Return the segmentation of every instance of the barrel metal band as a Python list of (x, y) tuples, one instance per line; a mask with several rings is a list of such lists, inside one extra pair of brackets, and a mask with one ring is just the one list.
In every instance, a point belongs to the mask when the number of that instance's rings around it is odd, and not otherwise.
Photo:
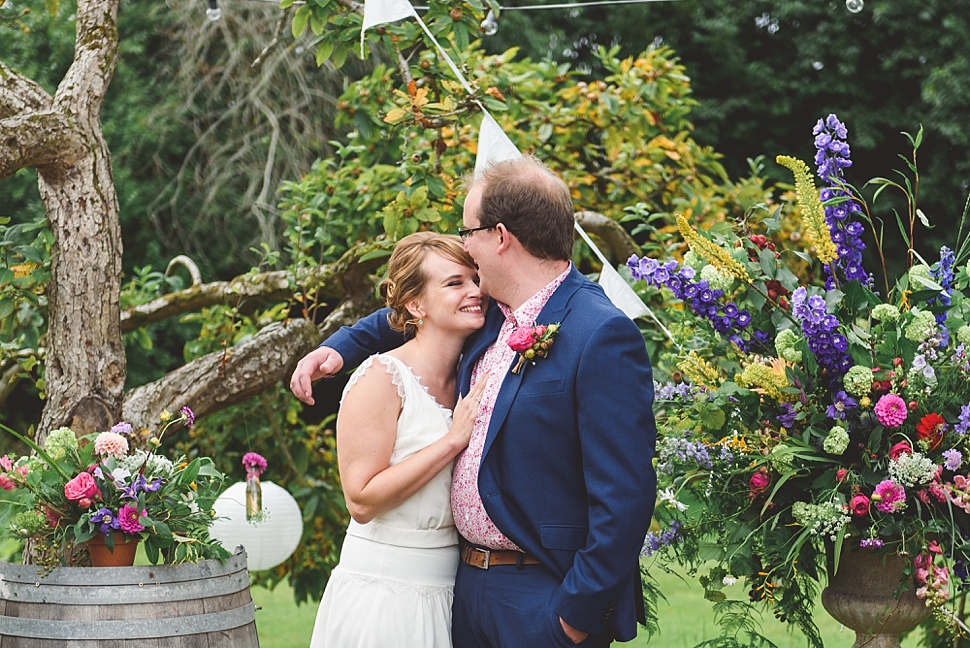
[(248, 605), (223, 612), (182, 617), (175, 619), (100, 621), (60, 621), (4, 617), (0, 629), (0, 636), (10, 636), (43, 639), (68, 640), (143, 639), (185, 636), (230, 630), (244, 626), (255, 621), (255, 605)]
[(250, 584), (248, 572), (242, 571), (237, 573), (217, 578), (179, 582), (147, 582), (131, 585), (103, 586), (53, 585), (42, 579), (36, 581), (39, 585), (9, 581), (0, 576), (0, 599), (15, 602), (72, 605), (122, 605), (206, 599), (232, 594), (249, 589)]

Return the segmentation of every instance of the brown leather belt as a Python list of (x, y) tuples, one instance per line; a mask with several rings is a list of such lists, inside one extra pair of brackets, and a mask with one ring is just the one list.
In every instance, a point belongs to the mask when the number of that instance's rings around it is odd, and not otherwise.
[(540, 564), (539, 560), (520, 551), (504, 550), (492, 550), (475, 547), (469, 544), (462, 543), (460, 553), (462, 561), (473, 567), (486, 570), (493, 566), (522, 564), (527, 565)]

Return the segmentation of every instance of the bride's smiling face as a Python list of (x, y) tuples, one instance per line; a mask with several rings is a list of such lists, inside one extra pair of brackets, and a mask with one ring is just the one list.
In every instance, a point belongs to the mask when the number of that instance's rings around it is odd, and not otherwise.
[(424, 320), (424, 328), (433, 327), (445, 330), (461, 331), (469, 333), (484, 326), (484, 314), (487, 301), (479, 286), (477, 270), (432, 252), (422, 261), (422, 269), (426, 280), (422, 295), (408, 308), (416, 317)]

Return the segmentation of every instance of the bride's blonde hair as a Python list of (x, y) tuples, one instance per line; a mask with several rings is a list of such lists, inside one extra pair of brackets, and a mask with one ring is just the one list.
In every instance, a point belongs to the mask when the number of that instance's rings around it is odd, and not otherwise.
[(388, 322), (391, 328), (404, 333), (405, 337), (409, 339), (417, 332), (417, 321), (407, 309), (407, 304), (421, 296), (427, 284), (427, 278), (423, 269), (423, 261), (430, 252), (471, 268), (475, 268), (473, 260), (465, 251), (460, 237), (429, 232), (419, 232), (405, 237), (398, 242), (393, 251), (388, 264), (387, 276), (380, 285), (380, 293), (386, 304), (392, 311), (388, 316)]

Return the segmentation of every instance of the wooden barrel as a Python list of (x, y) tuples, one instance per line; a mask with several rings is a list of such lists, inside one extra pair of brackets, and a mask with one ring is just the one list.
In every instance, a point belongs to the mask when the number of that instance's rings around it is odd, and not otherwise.
[(249, 578), (245, 551), (239, 550), (225, 563), (215, 560), (170, 566), (87, 568), (56, 568), (46, 576), (38, 575), (38, 567), (0, 563), (0, 648), (121, 648), (137, 646), (141, 648), (258, 648), (254, 605), (249, 592)]

